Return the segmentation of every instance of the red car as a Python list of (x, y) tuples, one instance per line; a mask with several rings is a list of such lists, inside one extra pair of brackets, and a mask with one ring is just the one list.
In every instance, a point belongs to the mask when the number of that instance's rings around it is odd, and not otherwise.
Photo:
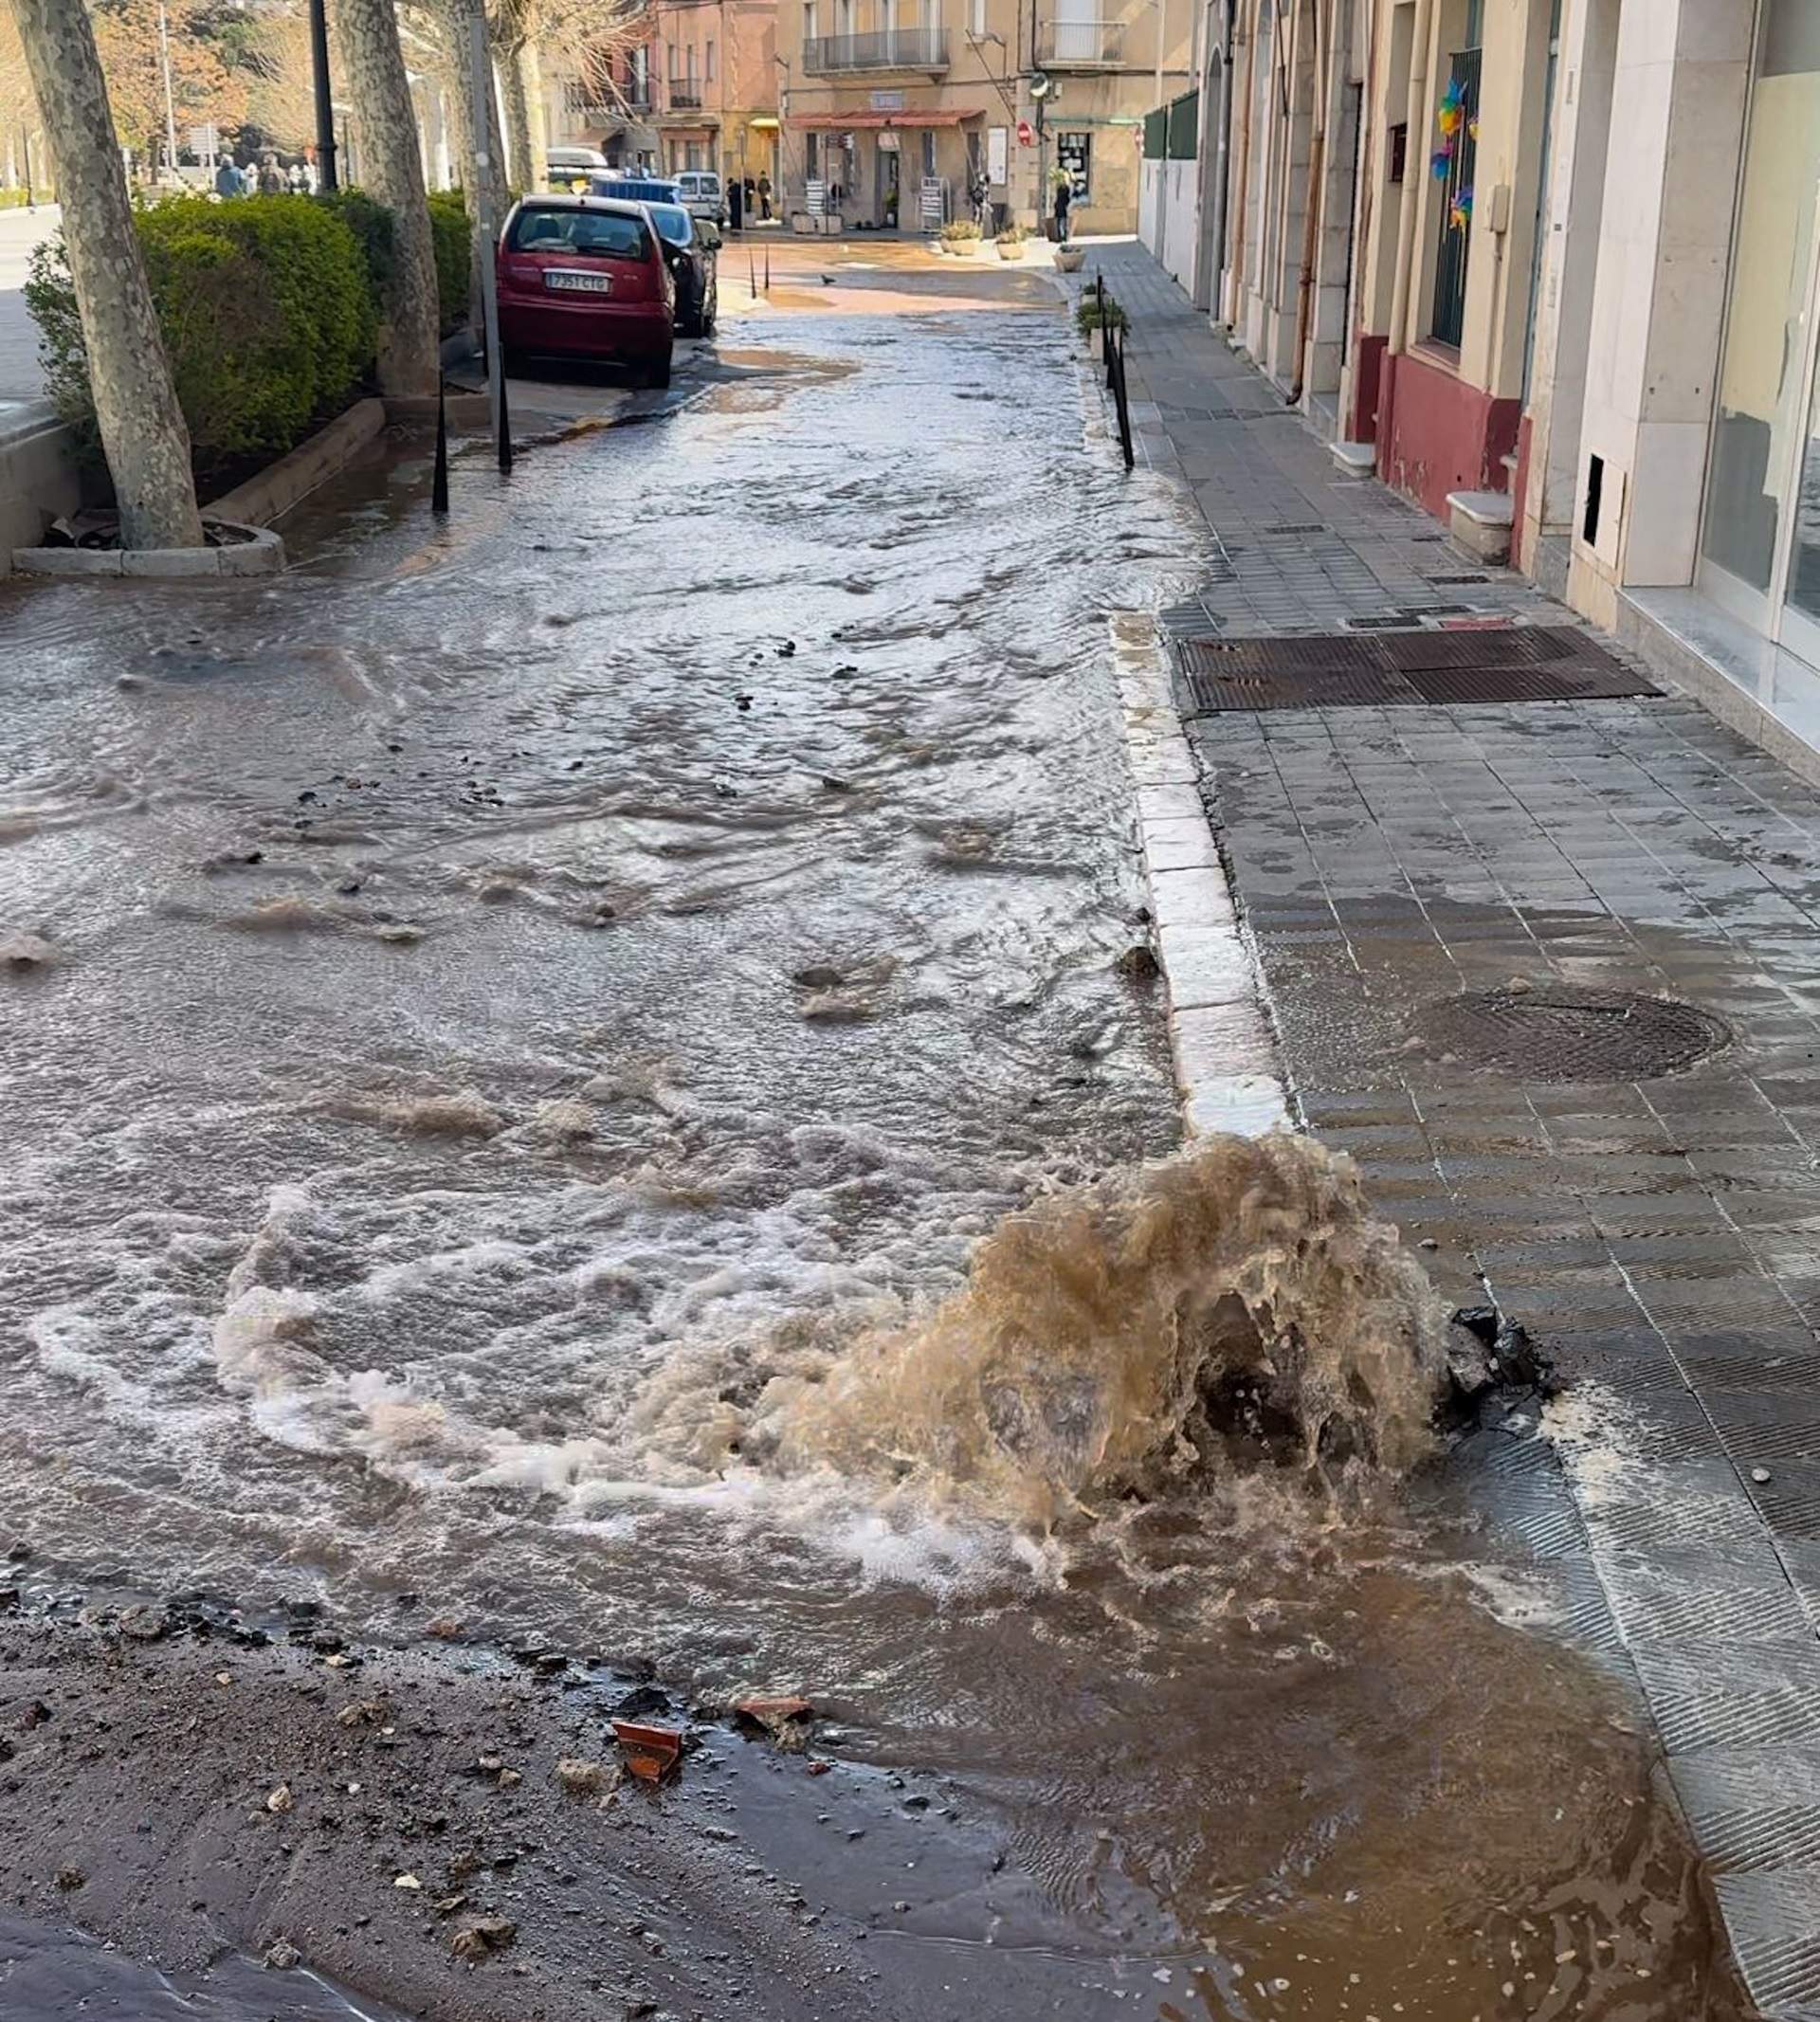
[(516, 355), (535, 354), (627, 361), (657, 388), (669, 385), (674, 324), (674, 287), (661, 241), (644, 204), (594, 196), (551, 193), (526, 197), (514, 206), (502, 231), (497, 267), (501, 352), (509, 368)]

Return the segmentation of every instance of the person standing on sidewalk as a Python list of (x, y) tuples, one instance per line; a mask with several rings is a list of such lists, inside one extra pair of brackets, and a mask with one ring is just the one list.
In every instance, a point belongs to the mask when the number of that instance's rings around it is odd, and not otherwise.
[(770, 221), (773, 215), (772, 203), (772, 186), (768, 174), (761, 173), (757, 182), (757, 192), (760, 208), (761, 220)]
[(235, 198), (242, 194), (242, 190), (239, 172), (231, 157), (224, 155), (219, 163), (214, 179), (214, 189), (217, 195), (223, 199)]
[(1055, 223), (1055, 239), (1058, 244), (1066, 244), (1069, 232), (1069, 216), (1074, 193), (1071, 176), (1066, 170), (1059, 167), (1052, 173), (1054, 179), (1053, 209)]

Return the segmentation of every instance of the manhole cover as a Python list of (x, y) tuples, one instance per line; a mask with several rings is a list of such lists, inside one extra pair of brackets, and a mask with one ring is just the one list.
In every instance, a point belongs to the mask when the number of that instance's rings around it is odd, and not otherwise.
[(1502, 990), (1454, 996), (1430, 1005), (1416, 1018), (1415, 1031), (1431, 1054), (1449, 1054), (1465, 1065), (1488, 1066), (1535, 1082), (1634, 1081), (1683, 1071), (1729, 1042), (1730, 1030), (1719, 1018), (1692, 1006), (1672, 1000), (1561, 986), (1544, 986), (1525, 992)]

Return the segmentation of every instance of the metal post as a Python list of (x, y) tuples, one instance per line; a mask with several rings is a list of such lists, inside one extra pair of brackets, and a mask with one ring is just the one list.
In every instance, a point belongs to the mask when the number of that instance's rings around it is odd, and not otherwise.
[[(1166, 11), (1166, 0), (1153, 0), (1156, 13), (1156, 30), (1155, 55), (1154, 102), (1159, 105), (1163, 103)], [(1168, 159), (1167, 120), (1165, 130), (1165, 164)]]
[(770, 246), (768, 240), (765, 247), (766, 253), (765, 275), (765, 289), (766, 297), (769, 298), (772, 283), (771, 275)]
[(308, 0), (314, 90), (318, 186), (321, 193), (335, 192), (338, 187), (335, 126), (324, 0)]
[(510, 469), (511, 455), (505, 400), (503, 363), (500, 355), (497, 286), (497, 238), (500, 221), (492, 215), (493, 166), (491, 153), (493, 76), (484, 16), (477, 9), (471, 25), (470, 62), (475, 124), (476, 201), (482, 259), (482, 296), (491, 414), (501, 470)]
[(159, 0), (158, 12), (159, 47), (165, 107), (168, 166), (174, 178), (177, 168), (177, 155), (173, 95), (172, 78), (167, 10), (164, 0)]
[(35, 211), (36, 206), (32, 173), (29, 131), (23, 133), (23, 139), (27, 201), (28, 210)]
[(431, 507), (432, 513), (440, 517), (446, 516), (449, 510), (449, 479), (445, 390), (439, 380), (438, 416)]

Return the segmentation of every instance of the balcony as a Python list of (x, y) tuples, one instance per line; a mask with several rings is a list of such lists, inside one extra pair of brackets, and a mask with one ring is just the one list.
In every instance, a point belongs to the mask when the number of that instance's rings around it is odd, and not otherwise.
[(949, 39), (945, 30), (935, 27), (917, 27), (808, 39), (803, 46), (803, 71), (810, 76), (910, 70), (938, 75), (949, 68)]
[(673, 111), (700, 111), (703, 102), (699, 92), (691, 88), (671, 86), (668, 96), (669, 108)]
[(1110, 69), (1121, 68), (1125, 61), (1123, 47), (1125, 24), (1116, 20), (1095, 18), (1061, 19), (1043, 23), (1039, 38), (1038, 64), (1045, 70)]

